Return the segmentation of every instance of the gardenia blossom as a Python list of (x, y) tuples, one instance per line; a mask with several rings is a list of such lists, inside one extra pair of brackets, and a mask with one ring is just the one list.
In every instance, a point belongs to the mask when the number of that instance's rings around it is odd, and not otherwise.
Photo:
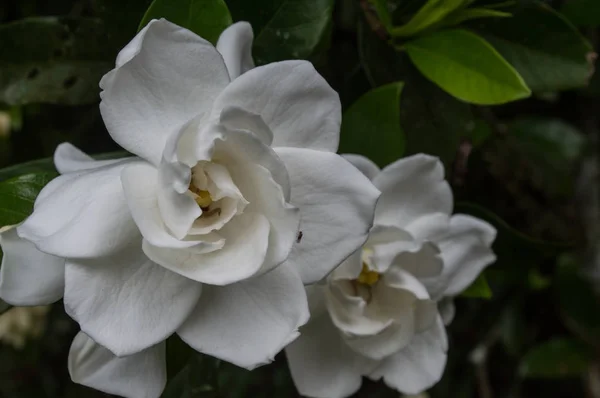
[(366, 158), (356, 155), (346, 156), (370, 178), (382, 194), (376, 208), (374, 225), (364, 246), (345, 261), (322, 283), (307, 288), (312, 318), (301, 330), (301, 336), (285, 349), (294, 382), (301, 394), (310, 397), (335, 398), (350, 396), (360, 388), (363, 376), (384, 381), (388, 386), (406, 394), (418, 394), (439, 381), (445, 367), (448, 344), (444, 323), (437, 307), (442, 299), (446, 302), (469, 286), (485, 267), (496, 260), (490, 247), (496, 236), (496, 229), (481, 220), (465, 215), (451, 215), (453, 204), (451, 189), (444, 179), (443, 165), (434, 156), (416, 155), (402, 159), (381, 170)]
[(247, 23), (237, 23), (223, 32), (216, 47), (188, 30), (163, 20), (152, 20), (118, 55), (115, 68), (103, 77), (100, 109), (110, 136), (135, 157), (97, 162), (68, 143), (57, 147), (54, 163), (61, 174), (39, 193), (32, 215), (17, 227), (1, 233), (4, 256), (1, 272), (0, 297), (10, 303), (20, 305), (48, 304), (63, 298), (66, 312), (79, 323), (82, 331), (74, 340), (68, 363), (73, 380), (109, 393), (131, 397), (159, 397), (166, 383), (165, 339), (174, 333), (196, 350), (249, 369), (270, 362), (278, 351), (298, 336), (297, 328), (307, 322), (309, 314), (304, 284), (320, 280), (365, 242), (380, 192), (350, 163), (337, 154), (341, 110), (338, 96), (307, 61), (280, 62), (254, 68), (251, 55), (252, 31)]

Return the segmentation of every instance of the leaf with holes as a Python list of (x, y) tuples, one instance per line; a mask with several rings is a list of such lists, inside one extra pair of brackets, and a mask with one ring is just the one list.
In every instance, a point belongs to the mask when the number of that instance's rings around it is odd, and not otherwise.
[(151, 19), (157, 19), (164, 18), (171, 22), (188, 29), (214, 44), (216, 43), (222, 31), (232, 23), (232, 19), (226, 4), (223, 0), (154, 0), (143, 17), (139, 27), (140, 31)]
[(330, 29), (334, 0), (271, 0), (261, 1), (259, 7), (255, 2), (246, 0), (227, 0), (233, 18), (237, 21), (242, 20), (249, 21), (253, 27), (255, 36), (253, 53), (257, 64), (262, 64), (289, 59), (304, 59), (312, 55), (328, 36)]
[(91, 103), (99, 100), (99, 89), (98, 84), (102, 76), (113, 67), (113, 61), (116, 50), (113, 42), (105, 39), (106, 33), (103, 22), (93, 18), (41, 17), (24, 19), (0, 26), (0, 70), (0, 101), (9, 104), (47, 103), (71, 105)]

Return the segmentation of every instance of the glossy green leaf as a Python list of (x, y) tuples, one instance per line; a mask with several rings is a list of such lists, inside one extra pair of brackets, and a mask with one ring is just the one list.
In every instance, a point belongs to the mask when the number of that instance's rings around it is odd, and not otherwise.
[(560, 11), (564, 15), (575, 25), (583, 27), (594, 27), (600, 25), (600, 3), (596, 0), (570, 0), (565, 2)]
[(473, 123), (473, 117), (469, 105), (452, 97), (415, 71), (407, 77), (402, 93), (400, 105), (400, 123), (405, 135), (406, 145), (405, 155), (420, 153), (428, 153), (439, 157), (447, 167), (451, 166), (459, 147), (461, 137)]
[(157, 19), (164, 18), (178, 25), (188, 29), (214, 44), (216, 43), (222, 31), (232, 23), (232, 19), (224, 0), (154, 0), (143, 17), (139, 27), (140, 31), (151, 19)]
[(99, 89), (98, 84), (102, 76), (113, 67), (115, 50), (112, 42), (105, 39), (106, 35), (105, 27), (101, 20), (92, 18), (41, 17), (21, 20), (0, 26), (0, 70), (0, 101), (9, 104), (48, 103), (71, 105), (91, 103), (99, 100)]
[(393, 28), (390, 32), (393, 36), (412, 36), (443, 20), (445, 17), (466, 4), (468, 0), (428, 0), (408, 22), (402, 26)]
[(255, 36), (253, 54), (257, 64), (262, 64), (289, 59), (304, 59), (312, 55), (329, 35), (334, 0), (269, 0), (261, 1), (259, 6), (254, 1), (242, 0), (226, 0), (234, 20), (242, 20), (249, 21), (253, 28)]
[(484, 274), (480, 274), (476, 280), (464, 291), (462, 292), (461, 296), (471, 298), (481, 298), (488, 299), (492, 298), (492, 291), (490, 287)]
[(562, 339), (556, 338), (532, 348), (523, 358), (519, 366), (519, 374), (524, 377), (547, 378), (555, 378), (579, 376), (588, 368), (593, 355), (587, 346), (579, 341), (572, 339)]
[(512, 16), (512, 14), (507, 12), (492, 9), (482, 8), (470, 8), (466, 9), (462, 9), (455, 12), (450, 15), (442, 21), (442, 26), (450, 26), (457, 25), (466, 21), (482, 18), (508, 18)]
[(404, 83), (398, 82), (377, 88), (366, 93), (353, 104), (343, 115), (340, 141), (340, 153), (356, 153), (368, 157), (381, 167), (393, 162), (401, 157), (404, 152), (404, 134), (400, 126), (400, 97)]
[(487, 105), (500, 104), (528, 97), (531, 93), (518, 73), (482, 38), (468, 31), (457, 29), (437, 32), (431, 35), (419, 38), (405, 44), (405, 48), (414, 64), (426, 77), (457, 98), (474, 104)]
[(19, 223), (31, 214), (36, 197), (44, 186), (58, 174), (47, 171), (46, 173), (38, 173), (28, 174), (0, 182), (0, 226), (13, 225)]
[[(489, 42), (521, 75), (531, 90), (536, 91), (555, 91), (581, 87), (587, 84), (593, 70), (590, 56), (592, 49), (590, 45), (572, 25), (562, 16), (548, 6), (540, 3), (524, 3), (510, 10), (514, 17), (506, 19), (485, 19), (477, 21), (473, 25)], [(535, 29), (530, 28), (535, 25)]]
[(388, 4), (387, 0), (371, 0), (374, 6), (378, 16), (381, 22), (387, 30), (390, 30), (392, 26), (392, 19), (389, 8), (388, 9)]

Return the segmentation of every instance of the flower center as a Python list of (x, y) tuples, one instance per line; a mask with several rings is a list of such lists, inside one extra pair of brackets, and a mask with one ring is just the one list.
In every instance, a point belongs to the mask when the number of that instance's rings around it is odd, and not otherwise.
[(379, 281), (380, 275), (378, 272), (372, 270), (368, 267), (366, 263), (363, 262), (361, 272), (356, 281), (361, 284), (371, 286), (372, 286)]

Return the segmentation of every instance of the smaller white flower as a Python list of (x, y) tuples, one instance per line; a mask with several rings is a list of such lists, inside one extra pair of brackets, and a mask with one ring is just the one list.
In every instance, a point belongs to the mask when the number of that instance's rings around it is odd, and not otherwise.
[(357, 155), (344, 155), (367, 176), (382, 193), (376, 208), (374, 225), (364, 246), (345, 261), (323, 283), (307, 287), (312, 319), (301, 330), (301, 336), (285, 349), (294, 382), (302, 395), (319, 398), (338, 398), (350, 396), (360, 388), (363, 375), (373, 379), (382, 378), (387, 385), (405, 394), (418, 394), (435, 384), (442, 376), (445, 367), (448, 344), (443, 318), (450, 320), (452, 315), (451, 298), (469, 286), (485, 267), (496, 260), (491, 248), (496, 230), (486, 222), (466, 215), (451, 215), (453, 204), (451, 189), (444, 179), (443, 166), (437, 158), (425, 155), (415, 155), (398, 161), (381, 170), (368, 159)]

